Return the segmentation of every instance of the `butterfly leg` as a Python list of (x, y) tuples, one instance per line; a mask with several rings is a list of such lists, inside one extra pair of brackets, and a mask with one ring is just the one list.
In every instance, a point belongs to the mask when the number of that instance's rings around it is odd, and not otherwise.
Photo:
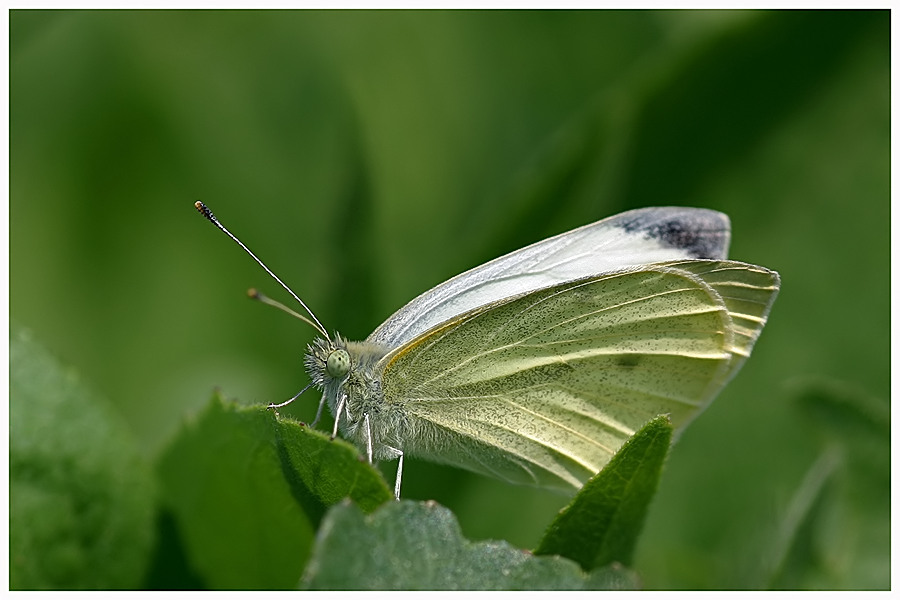
[(336, 410), (333, 432), (331, 436), (332, 441), (337, 435), (339, 421), (345, 405), (346, 394), (341, 394)]
[(323, 394), (318, 407), (316, 415), (313, 421), (309, 427), (315, 428), (320, 419), (326, 402), (326, 398), (325, 394)]
[[(395, 499), (399, 501), (399, 496), (402, 474), (403, 458), (404, 454), (401, 450), (388, 446), (384, 446), (388, 451), (399, 459), (397, 474), (395, 484)], [(366, 440), (366, 445), (367, 457), (370, 464), (373, 464), (373, 456), (372, 439), (370, 421), (368, 413), (364, 413), (364, 421)], [(340, 402), (343, 403), (343, 396)]]
[[(267, 406), (268, 409), (277, 409), (285, 406), (289, 404), (295, 400), (308, 389), (311, 387), (312, 383), (310, 383), (302, 389), (302, 390), (286, 401), (278, 404), (272, 403)], [(319, 412), (317, 415), (316, 420), (318, 420), (318, 414), (321, 413), (322, 407), (324, 403), (324, 395), (319, 407)], [(314, 420), (313, 427), (315, 424)]]
[(367, 455), (369, 463), (372, 464), (373, 460), (372, 444), (370, 422), (368, 413), (364, 413), (365, 429), (366, 435)]
[[(395, 499), (399, 501), (400, 485), (401, 485), (403, 461), (404, 453), (399, 449), (389, 446), (384, 446), (390, 453), (399, 458), (397, 473), (395, 483)], [(373, 458), (372, 441), (369, 414), (364, 412), (364, 418), (366, 437), (366, 443), (367, 455), (369, 463), (373, 464)]]
[(399, 453), (399, 458), (397, 471), (395, 483), (395, 500), (399, 501), (400, 497), (400, 490), (402, 474), (403, 463), (404, 455), (402, 451), (394, 449), (395, 451)]
[(384, 448), (390, 452), (394, 457), (398, 458), (398, 465), (395, 483), (395, 499), (399, 501), (400, 497), (400, 491), (402, 476), (404, 454), (402, 450), (389, 446), (384, 446)]

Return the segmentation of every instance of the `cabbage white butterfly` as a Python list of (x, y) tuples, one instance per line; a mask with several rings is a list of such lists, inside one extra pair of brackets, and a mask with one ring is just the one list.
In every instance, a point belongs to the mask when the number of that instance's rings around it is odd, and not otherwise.
[(406, 453), (514, 482), (573, 491), (603, 467), (622, 444), (649, 419), (665, 413), (681, 428), (709, 403), (748, 358), (779, 289), (779, 274), (766, 268), (725, 259), (731, 235), (728, 216), (708, 209), (674, 207), (635, 209), (532, 244), (456, 276), (413, 299), (382, 323), (364, 342), (354, 342), (328, 333), (309, 308), (198, 200), (196, 208), (239, 245), (300, 303), (312, 320), (260, 294), (251, 294), (310, 323), (322, 336), (309, 345), (304, 364), (314, 386), (323, 392), (314, 426), (326, 402), (335, 417), (334, 438), (338, 429), (372, 459), (399, 459), (394, 494), (399, 499), (403, 460)]

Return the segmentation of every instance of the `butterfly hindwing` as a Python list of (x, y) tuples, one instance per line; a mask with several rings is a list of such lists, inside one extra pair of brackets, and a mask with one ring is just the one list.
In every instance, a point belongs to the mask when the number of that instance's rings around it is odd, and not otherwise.
[[(383, 359), (382, 383), (385, 403), (402, 405), (412, 434), (400, 436), (408, 442), (403, 451), (438, 462), (449, 463), (514, 482), (565, 488), (576, 487), (599, 470), (632, 433), (657, 414), (669, 414), (676, 426), (687, 422), (706, 405), (739, 366), (743, 348), (748, 351), (762, 326), (777, 285), (777, 276), (765, 269), (730, 261), (684, 261), (643, 266), (543, 288), (470, 311), (419, 336)], [(736, 317), (750, 322), (736, 326)]]

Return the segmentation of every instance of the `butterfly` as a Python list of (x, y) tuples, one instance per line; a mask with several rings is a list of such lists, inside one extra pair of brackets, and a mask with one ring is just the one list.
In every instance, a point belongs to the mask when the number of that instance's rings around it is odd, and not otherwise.
[(725, 214), (704, 208), (656, 207), (628, 211), (538, 242), (464, 272), (420, 295), (395, 312), (364, 341), (351, 341), (327, 331), (305, 304), (200, 202), (195, 207), (238, 243), (305, 308), (311, 320), (257, 293), (257, 297), (309, 322), (321, 335), (309, 345), (304, 362), (313, 386), (322, 391), (316, 422), (326, 403), (335, 417), (334, 430), (355, 443), (370, 461), (398, 459), (394, 496), (399, 499), (404, 456), (408, 455), (455, 466), (514, 483), (573, 491), (601, 469), (627, 439), (652, 418), (664, 413), (681, 429), (709, 404), (745, 362), (764, 326), (780, 286), (779, 274), (763, 267), (727, 259), (731, 223)]

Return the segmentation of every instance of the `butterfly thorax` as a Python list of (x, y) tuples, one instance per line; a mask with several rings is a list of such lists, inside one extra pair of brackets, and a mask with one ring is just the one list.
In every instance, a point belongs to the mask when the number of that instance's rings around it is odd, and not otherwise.
[(338, 424), (344, 438), (353, 441), (364, 454), (367, 450), (367, 434), (365, 420), (367, 414), (372, 438), (372, 450), (375, 459), (390, 459), (397, 455), (391, 448), (397, 448), (402, 434), (402, 416), (398, 408), (385, 403), (382, 391), (381, 370), (378, 363), (389, 351), (388, 347), (368, 342), (351, 342), (335, 333), (333, 341), (318, 338), (309, 346), (305, 361), (306, 369), (315, 386), (321, 390), (332, 414), (336, 415), (342, 396), (344, 400)]

